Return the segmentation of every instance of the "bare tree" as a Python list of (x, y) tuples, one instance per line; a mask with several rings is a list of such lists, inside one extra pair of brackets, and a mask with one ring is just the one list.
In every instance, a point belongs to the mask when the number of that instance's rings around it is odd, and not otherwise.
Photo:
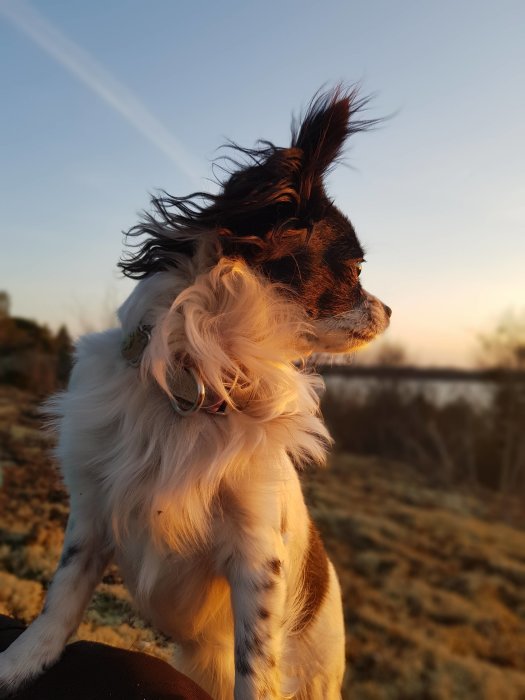
[(4, 291), (0, 291), (0, 320), (9, 317), (10, 313), (10, 297), (8, 293)]
[(492, 427), (498, 448), (499, 490), (504, 500), (511, 496), (523, 492), (525, 486), (525, 382), (519, 373), (525, 371), (525, 309), (520, 312), (508, 312), (502, 316), (492, 332), (480, 337), (481, 355), (481, 364), (486, 367), (507, 370), (495, 389), (493, 400), (493, 416)]
[(479, 337), (480, 345), (479, 362), (484, 367), (514, 370), (525, 370), (525, 309), (518, 311), (508, 311), (502, 315), (492, 331)]
[(373, 359), (375, 364), (387, 367), (399, 367), (408, 365), (410, 362), (405, 347), (399, 343), (389, 341), (385, 341), (378, 346)]

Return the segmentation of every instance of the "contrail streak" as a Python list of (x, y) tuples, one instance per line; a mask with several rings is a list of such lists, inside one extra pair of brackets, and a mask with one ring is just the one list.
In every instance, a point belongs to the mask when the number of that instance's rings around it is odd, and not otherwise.
[(175, 162), (179, 169), (194, 182), (198, 181), (199, 163), (169, 131), (130, 91), (111, 76), (103, 66), (63, 34), (43, 16), (23, 0), (0, 0), (0, 12), (20, 30), (28, 36), (40, 47), (108, 104), (141, 134)]

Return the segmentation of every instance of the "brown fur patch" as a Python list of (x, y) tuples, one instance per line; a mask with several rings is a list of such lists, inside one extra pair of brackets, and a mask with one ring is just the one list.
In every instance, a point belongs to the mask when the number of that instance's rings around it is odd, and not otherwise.
[(308, 548), (305, 557), (303, 565), (302, 604), (293, 631), (298, 632), (302, 631), (312, 622), (321, 606), (328, 590), (329, 578), (328, 558), (319, 532), (314, 523), (310, 520)]
[(269, 566), (272, 571), (275, 575), (280, 575), (282, 566), (282, 562), (277, 559), (273, 559), (269, 561)]

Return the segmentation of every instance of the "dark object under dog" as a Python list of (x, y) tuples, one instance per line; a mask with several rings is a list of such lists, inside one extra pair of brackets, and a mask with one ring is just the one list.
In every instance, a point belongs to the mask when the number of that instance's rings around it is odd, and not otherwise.
[[(160, 659), (142, 653), (129, 651), (94, 642), (78, 641), (67, 646), (60, 660), (26, 688), (12, 696), (13, 700), (211, 700), (209, 695), (188, 678)], [(6, 649), (25, 629), (25, 624), (0, 614), (0, 651)]]

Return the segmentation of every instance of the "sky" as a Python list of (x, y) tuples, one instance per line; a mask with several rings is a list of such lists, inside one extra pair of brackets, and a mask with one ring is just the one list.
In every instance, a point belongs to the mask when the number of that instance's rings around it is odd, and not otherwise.
[(228, 138), (248, 147), (261, 137), (288, 146), (291, 116), (300, 112), (320, 87), (359, 82), (363, 94), (372, 94), (369, 117), (387, 117), (379, 128), (351, 139), (345, 161), (328, 178), (328, 191), (353, 224), (367, 252), (362, 284), (394, 309), (386, 340), (401, 344), (412, 359), (422, 364), (468, 364), (475, 360), (477, 336), (494, 326), (504, 312), (525, 307), (525, 3), (521, 0), (349, 0), (248, 2), (235, 0), (90, 0), (0, 0), (0, 288), (11, 293), (12, 313), (57, 327), (65, 321), (75, 334), (101, 326), (134, 286), (115, 267), (123, 250), (123, 236), (160, 188), (178, 196), (200, 189), (216, 189), (210, 181), (218, 147)]

